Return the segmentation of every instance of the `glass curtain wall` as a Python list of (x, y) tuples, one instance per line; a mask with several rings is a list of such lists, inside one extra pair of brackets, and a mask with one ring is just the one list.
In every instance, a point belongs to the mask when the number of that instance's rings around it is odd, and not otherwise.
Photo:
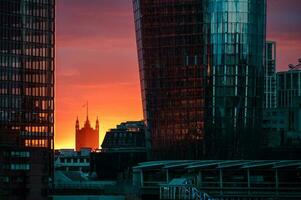
[(196, 157), (201, 153), (202, 148), (200, 148), (204, 134), (204, 80), (205, 75), (204, 56), (204, 36), (202, 19), (203, 17), (203, 8), (202, 1), (198, 0), (170, 0), (166, 1), (158, 0), (134, 0), (134, 8), (139, 65), (144, 114), (149, 132), (147, 139), (147, 146), (151, 147), (155, 158), (179, 158), (186, 159)]
[(266, 2), (262, 0), (206, 0), (205, 7), (206, 15), (205, 13), (206, 28), (208, 43), (207, 47), (208, 79), (210, 86), (208, 90), (207, 103), (208, 109), (206, 125), (208, 129), (208, 145), (213, 145), (210, 153), (229, 158), (237, 157), (241, 158), (245, 152), (241, 149), (247, 149), (254, 139), (258, 138), (258, 135), (260, 128), (262, 112), (264, 64), (264, 59), (266, 20)]

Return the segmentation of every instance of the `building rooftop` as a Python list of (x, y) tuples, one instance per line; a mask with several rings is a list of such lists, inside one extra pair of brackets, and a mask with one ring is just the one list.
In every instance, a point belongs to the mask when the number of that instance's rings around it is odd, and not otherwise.
[(240, 169), (249, 168), (254, 168), (270, 166), (272, 168), (279, 168), (288, 167), (297, 168), (301, 168), (301, 160), (245, 160), (203, 160), (193, 161), (185, 160), (177, 161), (172, 160), (168, 161), (155, 161), (149, 162), (139, 163), (139, 165), (134, 167), (133, 169), (141, 170), (153, 168), (160, 168), (167, 169), (180, 167), (179, 168), (191, 169), (206, 168), (213, 168), (217, 169), (226, 168), (242, 168)]

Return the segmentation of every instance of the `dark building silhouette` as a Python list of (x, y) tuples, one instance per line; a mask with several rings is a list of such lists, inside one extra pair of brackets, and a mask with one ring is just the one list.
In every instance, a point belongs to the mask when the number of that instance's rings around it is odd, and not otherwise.
[(294, 100), (299, 97), (301, 97), (301, 59), (300, 59), (298, 64), (293, 68), (287, 71), (278, 72), (277, 75), (277, 89), (278, 107), (281, 108), (293, 108), (295, 103)]
[(102, 152), (108, 152), (119, 151), (119, 152), (124, 150), (127, 151), (132, 151), (130, 150), (136, 151), (140, 150), (145, 151), (145, 126), (143, 121), (127, 121), (129, 122), (124, 122), (118, 125), (114, 129), (110, 129), (106, 134), (103, 142), (101, 146), (102, 148)]
[(87, 115), (86, 121), (83, 128), (80, 128), (79, 121), (77, 117), (75, 129), (76, 133), (76, 151), (80, 151), (83, 148), (90, 148), (93, 150), (95, 150), (99, 148), (99, 123), (98, 118), (97, 118), (95, 126), (95, 129), (92, 128), (89, 120)]
[(131, 168), (141, 162), (146, 162), (145, 134), (145, 126), (143, 121), (131, 121), (127, 122), (120, 123), (116, 128), (109, 130), (106, 134), (103, 142), (101, 146), (102, 148), (100, 152), (91, 152), (90, 167), (91, 172), (96, 172), (98, 178), (105, 180), (115, 180), (119, 178), (129, 178), (131, 173)]
[(253, 152), (245, 152), (241, 148), (249, 149), (252, 139), (258, 138), (262, 117), (263, 76), (266, 21), (266, 2), (261, 0), (243, 0), (231, 1), (209, 0), (177, 0), (163, 1), (133, 0), (140, 76), (144, 115), (148, 127), (147, 142), (147, 147), (152, 149), (153, 158), (160, 159), (194, 159), (206, 156), (210, 157), (231, 158), (243, 157), (247, 154), (253, 154)]
[(47, 199), (48, 184), (53, 180), (53, 159), (54, 115), (54, 72), (55, 68), (54, 61), (54, 51), (55, 39), (54, 34), (55, 20), (55, 0), (45, 0), (41, 1), (31, 0), (0, 0), (0, 35), (1, 39), (0, 46), (0, 158), (0, 199), (8, 200), (21, 199)]

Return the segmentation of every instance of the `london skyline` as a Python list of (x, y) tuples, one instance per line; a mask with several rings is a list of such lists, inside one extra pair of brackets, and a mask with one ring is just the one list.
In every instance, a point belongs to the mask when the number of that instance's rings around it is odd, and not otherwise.
[[(122, 0), (116, 1), (98, 1), (94, 0), (87, 2), (80, 0), (63, 0), (57, 2), (57, 48), (56, 109), (56, 148), (67, 148), (74, 147), (75, 121), (78, 115), (82, 126), (86, 116), (85, 111), (81, 106), (88, 100), (90, 105), (90, 118), (93, 123), (99, 115), (100, 125), (100, 140), (106, 131), (120, 122), (128, 120), (139, 120), (143, 119), (140, 92), (139, 73), (138, 68), (134, 27), (131, 1)], [(288, 1), (280, 0), (269, 0), (268, 5), (268, 19), (267, 23), (268, 29), (267, 39), (277, 41), (277, 62), (278, 71), (286, 70), (288, 64), (297, 62), (301, 48), (300, 41), (301, 31), (297, 25), (301, 15), (297, 10), (301, 5), (300, 1), (292, 0)]]

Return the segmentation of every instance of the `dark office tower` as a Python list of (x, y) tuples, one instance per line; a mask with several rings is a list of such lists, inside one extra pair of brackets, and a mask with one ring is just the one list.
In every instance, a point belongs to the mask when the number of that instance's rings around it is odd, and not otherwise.
[(1, 39), (0, 46), (0, 158), (0, 199), (47, 199), (47, 191), (49, 180), (52, 180), (52, 157), (54, 130), (54, 18), (55, 11), (54, 4), (54, 0), (0, 0), (0, 35)]
[(178, 158), (186, 159), (198, 157), (201, 144), (204, 136), (204, 97), (205, 71), (206, 67), (203, 63), (205, 59), (204, 47), (203, 18), (203, 8), (202, 1), (198, 0), (171, 0), (167, 1), (151, 0), (133, 0), (134, 8), (139, 63), (144, 115), (149, 131), (147, 135), (147, 146), (149, 149), (149, 141), (152, 141), (151, 147), (154, 157), (158, 159), (169, 158), (169, 159)]
[(265, 58), (264, 77), (264, 98), (263, 103), (264, 109), (268, 109), (275, 108), (277, 107), (277, 103), (276, 74), (276, 42), (271, 41), (267, 41), (266, 43), (265, 54)]
[(255, 137), (254, 133), (256, 127), (260, 127), (263, 89), (263, 77), (265, 34), (265, 16), (266, 2), (262, 0), (238, 0), (234, 1), (220, 0), (170, 0), (166, 1), (154, 0), (133, 0), (140, 75), (144, 112), (144, 116), (149, 132), (147, 140), (152, 142), (151, 146), (154, 158), (182, 159), (199, 158), (205, 155), (212, 157), (236, 157), (244, 139), (249, 140), (245, 136)]

